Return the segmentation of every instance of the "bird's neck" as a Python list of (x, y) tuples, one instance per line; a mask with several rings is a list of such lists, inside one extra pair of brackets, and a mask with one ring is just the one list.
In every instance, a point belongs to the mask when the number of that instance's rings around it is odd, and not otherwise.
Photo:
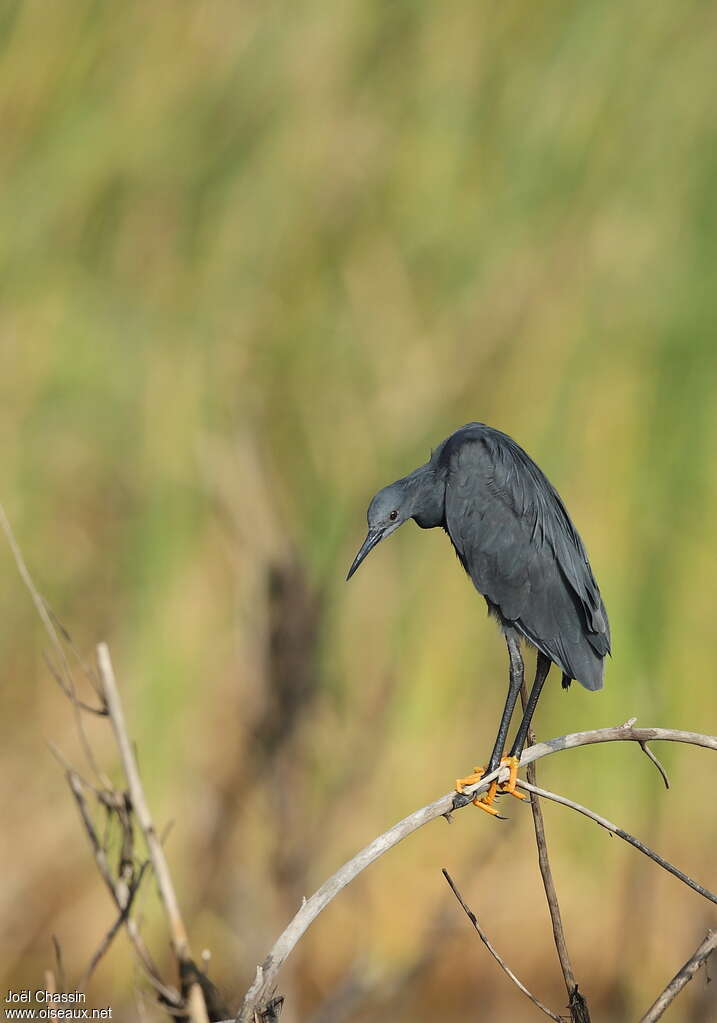
[(445, 488), (444, 483), (435, 472), (429, 463), (415, 470), (403, 479), (411, 495), (411, 516), (421, 528), (434, 528), (442, 525), (444, 520)]

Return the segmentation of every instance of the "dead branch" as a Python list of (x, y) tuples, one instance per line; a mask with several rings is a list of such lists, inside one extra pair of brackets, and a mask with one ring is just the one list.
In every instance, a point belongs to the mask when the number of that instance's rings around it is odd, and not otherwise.
[[(550, 864), (542, 808), (539, 800), (531, 798), (530, 804), (532, 813), (539, 865), (549, 911), (554, 941), (567, 993), (572, 1023), (591, 1023), (588, 1005), (577, 984), (568, 950), (556, 888)], [(537, 777), (535, 763), (530, 763), (527, 767), (527, 777), (529, 782), (536, 785)], [(520, 693), (522, 706), (524, 710), (528, 700), (527, 686), (523, 680)], [(532, 727), (528, 729), (527, 742), (530, 747), (537, 741)]]
[(493, 946), (479, 923), (476, 916), (468, 906), (446, 869), (442, 868), (442, 872), (456, 898), (471, 922), (474, 928), (490, 953), (512, 982), (518, 987), (520, 991), (528, 997), (532, 1003), (546, 1015), (557, 1023), (561, 1023), (561, 1017), (544, 1005), (537, 997), (533, 995), (517, 977), (508, 966), (505, 961), (498, 953)]
[[(115, 877), (108, 861), (104, 843), (99, 839), (85, 796), (85, 787), (93, 789), (64, 759), (57, 749), (51, 747), (53, 751), (65, 768), (66, 777), (79, 811), (82, 822), (90, 842), (99, 872), (114, 901), (143, 971), (148, 980), (167, 1006), (178, 1011), (183, 1005), (179, 991), (163, 983), (160, 974), (142, 937), (135, 919), (130, 914), (128, 905), (130, 890), (124, 877)], [(94, 793), (100, 798), (107, 793)]]
[[(88, 704), (79, 698), (70, 662), (63, 643), (67, 643), (73, 656), (80, 660), (67, 632), (55, 616), (36, 587), (1, 503), (0, 526), (5, 535), (22, 579), (53, 647), (56, 659), (46, 658), (52, 675), (71, 704), (77, 732), (87, 761), (100, 786), (91, 785), (80, 776), (53, 746), (53, 751), (62, 764), (91, 844), (99, 871), (120, 913), (102, 942), (90, 965), (87, 977), (106, 950), (120, 927), (125, 926), (145, 973), (171, 1015), (187, 1014), (192, 1023), (208, 1023), (207, 1005), (211, 1002), (214, 1019), (223, 1014), (213, 985), (193, 961), (161, 843), (153, 824), (125, 724), (123, 712), (107, 646), (103, 643), (98, 646), (99, 679), (83, 666), (100, 706)], [(149, 851), (150, 859), (170, 926), (172, 946), (177, 959), (184, 997), (161, 980), (130, 911), (145, 865), (136, 872), (132, 854), (132, 812), (137, 815)], [(131, 806), (127, 804), (125, 794), (117, 792), (99, 767), (84, 726), (84, 713), (110, 717), (130, 791)], [(104, 844), (99, 838), (84, 796), (84, 788), (90, 789), (98, 802), (119, 820), (122, 831), (122, 845), (118, 877), (110, 869)]]
[[(309, 1019), (311, 1023), (340, 1023), (354, 1016), (357, 1007), (361, 1007), (365, 1014), (369, 1005), (376, 1015), (379, 1005), (384, 1014), (390, 1014), (393, 1007), (402, 1002), (405, 993), (411, 991), (440, 956), (448, 935), (454, 931), (454, 909), (441, 897), (432, 910), (429, 920), (423, 929), (423, 937), (411, 958), (393, 970), (386, 972), (373, 969), (366, 958), (360, 955), (332, 990), (327, 993)], [(489, 830), (485, 842), (472, 858), (473, 864), (466, 869), (487, 870), (503, 851), (510, 840), (510, 829), (496, 827)]]
[[(640, 742), (640, 747), (647, 757), (655, 766), (663, 781), (665, 788), (669, 790), (670, 786), (668, 777), (664, 767), (647, 744), (646, 742)], [(527, 779), (531, 781), (533, 779)]]
[[(156, 831), (145, 795), (138, 768), (126, 728), (123, 710), (107, 645), (101, 642), (97, 648), (98, 664), (102, 686), (128, 786), (132, 808), (142, 829), (161, 899), (166, 911), (173, 950), (180, 966), (180, 974), (194, 967), (189, 943), (164, 851)], [(196, 980), (190, 980), (187, 1001), (187, 1007), (192, 1023), (208, 1023), (208, 1015), (201, 984)]]
[(78, 986), (84, 987), (89, 980), (97, 966), (110, 947), (116, 935), (129, 916), (137, 893), (139, 889), (146, 870), (149, 864), (149, 860), (145, 860), (141, 865), (136, 878), (129, 887), (125, 906), (113, 922), (92, 958)]
[(641, 1018), (640, 1023), (654, 1023), (661, 1018), (664, 1012), (675, 998), (696, 973), (706, 962), (711, 954), (717, 947), (717, 931), (710, 930), (691, 958), (686, 962), (661, 993), (645, 1015)]
[[(65, 762), (67, 778), (75, 798), (101, 874), (120, 913), (105, 936), (86, 973), (88, 977), (124, 924), (147, 973), (171, 1015), (187, 1014), (191, 1023), (209, 1023), (207, 1006), (214, 998), (213, 986), (194, 963), (162, 845), (152, 820), (128, 734), (108, 649), (104, 642), (97, 647), (100, 681), (89, 679), (101, 702), (98, 708), (80, 700), (62, 640), (70, 641), (35, 586), (1, 503), (0, 527), (5, 534), (20, 573), (55, 650), (60, 666), (49, 663), (51, 672), (72, 705), (78, 733), (88, 762), (102, 787), (91, 785)], [(461, 797), (452, 791), (403, 819), (364, 848), (333, 875), (301, 907), (258, 969), (235, 1020), (240, 1023), (277, 1020), (283, 999), (275, 994), (275, 981), (282, 964), (315, 918), (345, 886), (369, 865), (404, 838), (432, 820), (464, 807), (472, 795), (485, 790), (494, 779), (507, 780), (507, 768), (500, 768), (466, 789)], [(521, 755), (521, 766), (527, 766), (530, 780), (517, 783), (532, 794), (575, 809), (633, 846), (715, 905), (717, 896), (628, 833), (582, 805), (536, 786), (533, 762), (553, 753), (590, 744), (615, 741), (636, 741), (670, 787), (666, 773), (647, 743), (655, 741), (681, 742), (717, 750), (717, 737), (670, 729), (637, 729), (632, 719), (621, 726), (573, 734), (541, 743), (534, 743)], [(151, 862), (170, 927), (172, 946), (179, 966), (186, 1003), (176, 991), (162, 984), (130, 912), (147, 864)], [(575, 1023), (590, 1019), (583, 998), (579, 996), (567, 950), (549, 861), (539, 800), (531, 799), (541, 869), (553, 923), (553, 930)], [(99, 770), (83, 725), (83, 712), (110, 717), (129, 788), (129, 798), (113, 789)], [(107, 861), (106, 844), (100, 840), (85, 799), (84, 788), (92, 789), (96, 799), (119, 818), (123, 837), (119, 874), (116, 879)], [(717, 947), (717, 932), (712, 931), (659, 996), (640, 1023), (654, 1023)], [(551, 1019), (561, 1020), (525, 988), (494, 949), (445, 869), (445, 878), (486, 946), (513, 982)], [(132, 853), (132, 814), (136, 814), (149, 852), (149, 860), (136, 869)], [(56, 986), (55, 973), (48, 972), (48, 991)], [(62, 964), (56, 942), (59, 973)]]
[[(456, 793), (452, 791), (406, 817), (370, 843), (334, 873), (300, 908), (278, 939), (262, 964), (257, 968), (254, 980), (246, 993), (237, 1018), (238, 1023), (253, 1023), (255, 1014), (272, 998), (278, 973), (286, 959), (309, 926), (338, 893), (373, 862), (419, 828), (439, 817), (449, 815), (466, 804), (461, 800), (456, 800)], [(688, 731), (658, 728), (635, 728), (632, 723), (614, 727), (575, 733), (536, 744), (525, 750), (520, 758), (522, 767), (551, 754), (580, 746), (617, 741), (649, 742), (660, 741), (682, 742), (717, 751), (717, 737)], [(507, 768), (499, 768), (465, 790), (469, 796), (486, 789), (492, 780), (501, 776), (507, 778)]]
[(53, 934), (52, 937), (53, 948), (55, 956), (55, 971), (50, 971), (59, 984), (59, 990), (66, 990), (64, 965), (61, 946), (57, 936)]
[(622, 839), (634, 847), (696, 892), (713, 903), (717, 905), (717, 895), (694, 880), (635, 837), (600, 815), (574, 801), (525, 782), (518, 780), (519, 787), (537, 795), (573, 809), (594, 821), (611, 833)]
[(2, 504), (0, 502), (0, 527), (4, 532), (21, 578), (30, 595), (39, 617), (54, 647), (60, 667), (51, 671), (72, 704), (76, 727), (87, 761), (96, 775), (100, 774), (82, 719), (82, 707), (77, 695), (73, 675), (67, 657), (52, 616), (44, 599), (35, 585)]

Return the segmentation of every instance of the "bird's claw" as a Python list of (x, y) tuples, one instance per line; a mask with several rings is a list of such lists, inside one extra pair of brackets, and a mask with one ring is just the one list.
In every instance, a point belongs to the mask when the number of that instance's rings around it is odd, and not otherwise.
[(463, 794), (464, 790), (464, 787), (473, 785), (479, 782), (485, 772), (485, 767), (474, 767), (472, 773), (464, 778), (456, 779), (455, 788), (458, 793)]
[[(518, 757), (503, 757), (499, 766), (509, 768), (509, 775), (507, 781), (500, 783), (496, 780), (492, 781), (485, 792), (478, 793), (470, 800), (474, 805), (492, 816), (504, 819), (493, 804), (497, 795), (509, 794), (521, 800), (525, 799), (525, 795), (517, 791), (517, 774), (520, 762)], [(464, 793), (465, 787), (472, 786), (479, 782), (485, 773), (485, 767), (474, 767), (473, 772), (467, 776), (456, 780), (455, 785), (457, 793), (464, 798), (459, 802), (457, 796), (454, 802), (454, 809), (467, 804), (470, 797)]]
[(499, 766), (509, 768), (509, 776), (507, 781), (499, 784), (499, 792), (502, 794), (508, 794), (512, 795), (516, 798), (523, 800), (526, 798), (524, 794), (517, 791), (516, 787), (517, 781), (517, 774), (520, 762), (518, 757), (515, 756), (503, 757)]
[[(477, 793), (470, 801), (477, 807), (489, 814), (502, 819), (498, 809), (492, 805), (498, 790), (498, 784), (494, 779), (485, 792)], [(486, 769), (482, 767), (474, 767), (473, 772), (469, 775), (463, 778), (456, 780), (455, 787), (459, 795), (463, 796), (465, 787), (473, 785), (480, 781)], [(471, 797), (465, 795), (466, 802)]]
[(485, 792), (476, 794), (472, 800), (473, 805), (493, 816), (500, 817), (499, 810), (492, 805), (498, 789), (497, 781), (493, 780)]

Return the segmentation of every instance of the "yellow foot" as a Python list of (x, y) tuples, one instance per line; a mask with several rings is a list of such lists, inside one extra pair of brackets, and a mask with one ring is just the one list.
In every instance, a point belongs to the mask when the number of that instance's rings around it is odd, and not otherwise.
[(478, 783), (485, 772), (485, 767), (474, 767), (472, 773), (465, 777), (456, 780), (455, 785), (457, 792), (462, 794), (465, 786), (469, 786)]
[(519, 758), (514, 756), (504, 757), (501, 761), (501, 766), (507, 766), (509, 769), (509, 777), (507, 782), (503, 783), (499, 786), (500, 793), (504, 793), (512, 795), (517, 798), (522, 800), (526, 798), (524, 794), (517, 791), (516, 786), (519, 763)]
[(486, 792), (477, 794), (472, 801), (473, 805), (493, 816), (500, 816), (499, 810), (492, 804), (497, 792), (497, 781), (492, 781)]
[[(498, 789), (497, 782), (493, 781), (485, 792), (476, 794), (472, 801), (475, 806), (494, 816), (499, 816), (499, 810), (492, 805)], [(469, 786), (478, 783), (486, 770), (482, 767), (474, 767), (473, 772), (469, 775), (463, 778), (456, 780), (455, 787), (458, 792), (462, 794), (465, 786)]]

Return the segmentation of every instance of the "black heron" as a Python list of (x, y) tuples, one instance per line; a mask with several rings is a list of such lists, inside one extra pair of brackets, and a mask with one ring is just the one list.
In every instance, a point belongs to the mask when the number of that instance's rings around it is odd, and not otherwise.
[[(610, 652), (610, 631), (606, 610), (583, 544), (558, 493), (528, 454), (508, 435), (481, 423), (471, 423), (454, 432), (432, 452), (429, 462), (377, 492), (367, 509), (368, 533), (347, 575), (349, 579), (372, 549), (411, 517), (422, 528), (442, 527), (449, 536), (461, 564), (499, 622), (506, 640), (510, 662), (508, 693), (491, 757), (486, 769), (489, 774), (502, 764), (509, 768), (509, 780), (498, 787), (495, 782), (475, 804), (497, 816), (493, 801), (498, 790), (523, 798), (515, 789), (518, 765), (532, 717), (552, 663), (562, 671), (562, 686), (566, 689), (574, 679), (593, 692), (603, 686), (604, 657)], [(536, 676), (515, 739), (507, 757), (503, 756), (507, 732), (525, 672), (519, 644), (521, 639), (537, 649)], [(480, 779), (483, 770), (477, 767), (473, 774), (456, 782), (457, 792)]]

